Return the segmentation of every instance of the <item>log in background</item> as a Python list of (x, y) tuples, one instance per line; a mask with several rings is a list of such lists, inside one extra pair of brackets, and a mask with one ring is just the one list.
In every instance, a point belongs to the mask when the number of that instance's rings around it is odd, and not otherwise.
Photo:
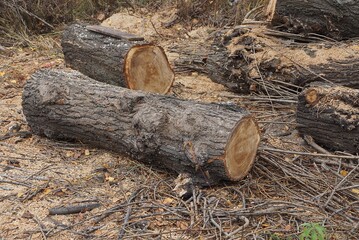
[(277, 0), (274, 18), (272, 21), (273, 25), (278, 26), (279, 29), (295, 33), (302, 33), (306, 34), (311, 33), (315, 33), (328, 36), (338, 40), (359, 37), (359, 4), (357, 0), (311, 0), (307, 1), (301, 0)]
[(312, 136), (316, 142), (332, 150), (344, 151), (355, 154), (359, 154), (359, 90), (340, 86), (335, 86), (317, 83), (306, 89), (299, 95), (297, 111), (297, 123), (299, 132), (303, 134)]

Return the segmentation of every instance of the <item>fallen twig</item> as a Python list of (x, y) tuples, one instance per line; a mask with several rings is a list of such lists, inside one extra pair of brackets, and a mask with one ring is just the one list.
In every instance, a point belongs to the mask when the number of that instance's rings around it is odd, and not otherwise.
[[(124, 222), (123, 223), (117, 239), (119, 239), (117, 240), (123, 239), (125, 233), (125, 229), (128, 224), (130, 216), (132, 209), (132, 207), (130, 206), (128, 206), (124, 220)], [(134, 200), (139, 193), (144, 189), (142, 188), (139, 189), (132, 193), (127, 202), (130, 203)]]
[(63, 207), (53, 208), (49, 209), (49, 215), (63, 215), (72, 214), (89, 211), (96, 208), (100, 207), (102, 205), (99, 203), (85, 203), (87, 204), (75, 205), (71, 205)]
[(304, 152), (292, 151), (288, 150), (272, 148), (268, 147), (259, 147), (259, 150), (263, 150), (267, 151), (284, 153), (300, 155), (314, 156), (317, 157), (329, 157), (347, 159), (359, 159), (359, 156), (338, 155), (330, 154), (323, 154)]
[(359, 166), (359, 164), (347, 174), (334, 188), (324, 205), (324, 207), (328, 206), (329, 203), (333, 197), (335, 193), (341, 186), (346, 180)]

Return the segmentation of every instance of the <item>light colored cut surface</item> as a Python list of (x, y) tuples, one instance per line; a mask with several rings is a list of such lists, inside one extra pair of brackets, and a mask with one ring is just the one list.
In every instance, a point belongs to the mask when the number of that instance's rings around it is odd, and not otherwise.
[(125, 74), (126, 81), (129, 88), (135, 90), (142, 90), (148, 92), (158, 93), (163, 94), (167, 93), (171, 87), (174, 79), (174, 73), (170, 66), (167, 58), (162, 48), (157, 46), (147, 45), (142, 45), (131, 48), (126, 57), (124, 66)]
[(308, 91), (305, 96), (306, 100), (307, 103), (310, 104), (314, 104), (318, 99), (317, 91), (313, 89), (312, 89)]
[(229, 177), (233, 180), (238, 180), (246, 176), (252, 165), (254, 161), (260, 140), (260, 136), (258, 127), (252, 118), (245, 118), (237, 125), (232, 134), (227, 144), (225, 156), (225, 164), (227, 171)]

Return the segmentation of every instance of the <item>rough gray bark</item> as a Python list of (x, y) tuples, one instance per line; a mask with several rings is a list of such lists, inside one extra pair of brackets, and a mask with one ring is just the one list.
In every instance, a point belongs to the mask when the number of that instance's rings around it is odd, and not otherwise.
[(332, 150), (337, 150), (344, 151), (355, 154), (359, 154), (359, 90), (338, 86), (333, 86), (321, 84), (316, 84), (304, 90), (299, 96), (297, 111), (297, 120), (299, 132), (305, 135), (310, 135), (318, 143)]
[[(63, 35), (62, 41), (62, 45), (66, 64), (72, 68), (96, 80), (110, 84), (124, 87), (136, 90), (166, 94), (172, 85), (174, 80), (174, 73), (169, 63), (166, 55), (164, 51), (161, 47), (150, 44), (146, 44), (142, 41), (125, 40), (127, 36), (132, 39), (140, 39), (129, 34), (101, 26), (86, 26), (75, 24), (67, 28)], [(93, 29), (100, 29), (102, 33), (93, 32)], [(102, 34), (110, 34), (110, 36)], [(91, 32), (88, 28), (92, 29)]]
[(359, 4), (357, 0), (309, 0), (311, 1), (303, 0), (277, 0), (276, 9), (272, 23), (274, 25), (279, 27), (279, 29), (295, 33), (315, 33), (328, 36), (338, 40), (359, 37)]
[(41, 70), (32, 75), (25, 86), (23, 94), (23, 111), (29, 125), (34, 133), (55, 139), (74, 139), (89, 144), (129, 155), (136, 159), (156, 167), (165, 167), (179, 173), (190, 173), (196, 183), (202, 185), (208, 185), (217, 183), (223, 180), (239, 180), (247, 174), (254, 160), (259, 141), (259, 132), (256, 124), (247, 111), (234, 106), (215, 104), (207, 104), (177, 99), (172, 97), (146, 93), (108, 85), (97, 82), (75, 71), (51, 70)]
[(298, 68), (296, 76), (295, 74), (294, 78), (294, 83), (298, 85), (303, 86), (308, 83), (320, 81), (324, 81), (323, 78), (328, 80), (334, 84), (352, 88), (359, 89), (359, 59), (355, 57), (351, 59), (337, 61), (333, 58), (330, 63), (324, 64), (314, 65), (310, 65), (308, 68), (313, 72), (308, 72), (307, 70)]
[(216, 39), (211, 46), (203, 46), (198, 52), (193, 46), (191, 50), (184, 51), (180, 58), (175, 61), (177, 71), (195, 71), (206, 74), (215, 82), (223, 85), (233, 92), (242, 93), (248, 93), (253, 90), (267, 93), (264, 88), (272, 95), (277, 95), (280, 93), (291, 91), (295, 93), (301, 88), (312, 82), (321, 81), (353, 88), (359, 89), (359, 82), (358, 78), (359, 70), (359, 53), (356, 49), (357, 42), (336, 44), (328, 44), (323, 47), (323, 43), (293, 44), (294, 45), (283, 44), (282, 40), (265, 35), (265, 30), (257, 29), (242, 31), (237, 29), (232, 32), (227, 33), (223, 39)]
[(87, 30), (85, 26), (86, 25), (74, 24), (66, 28), (63, 34), (61, 43), (66, 64), (73, 69), (77, 70), (86, 75), (96, 80), (110, 84), (125, 87), (127, 87), (127, 85), (123, 71), (124, 60), (128, 51), (134, 46), (146, 44), (146, 42), (140, 41), (130, 41), (114, 38)]

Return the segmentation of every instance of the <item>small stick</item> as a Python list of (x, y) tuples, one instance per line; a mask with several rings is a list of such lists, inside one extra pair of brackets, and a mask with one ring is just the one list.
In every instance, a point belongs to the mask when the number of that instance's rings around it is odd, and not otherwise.
[(150, 18), (150, 22), (152, 26), (155, 31), (159, 36), (161, 38), (163, 38), (163, 35), (157, 31), (157, 30), (154, 24)]
[(329, 197), (324, 205), (324, 207), (328, 207), (327, 206), (333, 197), (335, 193), (341, 186), (345, 181), (359, 166), (359, 164), (347, 174), (334, 188)]
[(31, 186), (31, 185), (24, 183), (16, 181), (10, 181), (4, 180), (0, 180), (0, 183), (6, 183), (15, 185), (19, 185), (24, 186), (30, 188)]
[(72, 214), (89, 211), (96, 208), (100, 207), (102, 205), (99, 203), (89, 203), (85, 204), (77, 205), (72, 205), (63, 207), (53, 208), (49, 209), (49, 215), (63, 215)]
[(207, 210), (206, 212), (207, 208), (207, 199), (204, 197), (202, 197), (204, 203), (203, 204), (203, 214), (202, 212), (203, 216), (203, 224), (202, 228), (205, 228), (207, 224), (208, 218), (206, 214)]
[(241, 219), (245, 222), (244, 225), (240, 226), (239, 228), (228, 234), (226, 236), (229, 238), (234, 235), (241, 231), (249, 225), (249, 221), (248, 218), (247, 218), (244, 216), (240, 216)]
[(211, 212), (209, 212), (210, 220), (213, 225), (220, 231), (220, 234), (224, 234), (227, 238), (228, 237), (228, 233), (226, 233), (218, 223), (214, 220)]
[(307, 143), (308, 144), (314, 148), (318, 151), (324, 154), (330, 154), (330, 152), (326, 150), (314, 142), (314, 140), (311, 136), (307, 135), (304, 135), (304, 139)]
[[(132, 212), (132, 207), (130, 206), (128, 206), (124, 220), (124, 222), (123, 223), (117, 239), (119, 240), (123, 239), (125, 233), (125, 229), (128, 224), (130, 218), (131, 210)], [(132, 193), (127, 202), (128, 204), (132, 202), (136, 197), (144, 188), (141, 188)]]
[(277, 0), (270, 0), (268, 6), (266, 10), (265, 15), (267, 17), (266, 20), (267, 22), (271, 22), (274, 16), (276, 7)]
[(353, 160), (359, 159), (359, 156), (353, 156), (341, 155), (327, 154), (323, 154), (304, 152), (291, 151), (289, 150), (279, 149), (267, 147), (261, 147), (258, 149), (262, 150), (274, 152), (286, 153), (291, 154), (304, 155), (308, 156), (325, 157), (341, 158), (346, 159), (355, 159)]
[(328, 165), (344, 166), (342, 167), (347, 168), (348, 168), (352, 169), (356, 167), (355, 165), (351, 165), (346, 163), (342, 163), (337, 161), (327, 159), (313, 158), (312, 161), (320, 163), (324, 163)]
[(118, 240), (124, 239), (123, 238), (123, 237), (125, 233), (125, 228), (127, 225), (129, 221), (130, 216), (132, 209), (132, 208), (130, 205), (127, 209), (126, 215), (125, 216), (124, 221), (122, 225), (121, 229), (119, 233)]
[(48, 182), (39, 186), (34, 190), (31, 190), (29, 194), (21, 200), (23, 202), (28, 200), (32, 200), (37, 194), (41, 192), (49, 186), (49, 183)]
[(44, 233), (43, 224), (41, 224), (40, 220), (35, 216), (34, 215), (32, 219), (38, 224), (40, 231), (42, 235), (42, 238), (45, 240), (47, 240), (46, 234)]

